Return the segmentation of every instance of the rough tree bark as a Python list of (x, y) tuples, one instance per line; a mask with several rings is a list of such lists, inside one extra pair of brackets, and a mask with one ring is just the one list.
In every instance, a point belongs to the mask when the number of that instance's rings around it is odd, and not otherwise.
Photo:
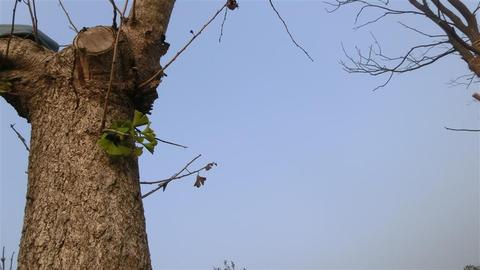
[[(27, 200), (18, 261), (18, 269), (151, 269), (139, 182), (138, 163), (135, 157), (112, 159), (97, 145), (105, 95), (107, 90), (112, 59), (112, 49), (93, 55), (86, 50), (70, 46), (57, 53), (47, 50), (30, 40), (12, 37), (8, 57), (0, 59), (0, 78), (6, 79), (12, 83), (12, 90), (2, 96), (16, 109), (17, 113), (31, 123), (31, 147), (29, 159)], [(137, 0), (135, 19), (131, 16), (125, 20), (120, 36), (112, 92), (109, 99), (107, 125), (113, 120), (132, 119), (134, 109), (145, 112), (150, 109), (156, 95), (157, 80), (143, 90), (135, 87), (158, 70), (160, 57), (165, 53), (163, 38), (175, 0)], [(5, 54), (8, 38), (1, 38), (0, 43), (0, 53)], [(99, 28), (85, 30), (94, 31)]]

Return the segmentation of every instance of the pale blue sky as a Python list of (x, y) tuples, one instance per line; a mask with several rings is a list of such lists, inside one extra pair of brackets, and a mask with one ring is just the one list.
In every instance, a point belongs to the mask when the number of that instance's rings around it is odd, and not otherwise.
[[(218, 43), (221, 20), (215, 21), (167, 71), (168, 76), (158, 89), (159, 95), (151, 119), (159, 137), (190, 146), (186, 151), (162, 144), (153, 156), (145, 153), (141, 159), (141, 180), (161, 179), (172, 174), (198, 153), (204, 154), (199, 166), (215, 160), (220, 166), (207, 174), (206, 185), (200, 189), (193, 188), (193, 179), (169, 185), (167, 191), (144, 199), (152, 261), (155, 269), (210, 269), (228, 259), (251, 269), (459, 269), (468, 264), (479, 264), (479, 134), (447, 132), (443, 127), (480, 128), (479, 104), (470, 97), (476, 88), (450, 87), (446, 82), (468, 72), (466, 65), (455, 55), (422, 70), (397, 77), (386, 87), (375, 92), (370, 91), (382, 81), (378, 78), (346, 74), (338, 63), (343, 57), (341, 42), (351, 51), (355, 45), (365, 48), (372, 42), (369, 31), (374, 32), (386, 52), (395, 55), (405, 52), (408, 46), (423, 41), (418, 35), (404, 31), (395, 18), (362, 30), (352, 31), (354, 8), (327, 15), (323, 1), (275, 1), (298, 41), (309, 51), (315, 62), (311, 62), (293, 46), (267, 1), (239, 1), (240, 9), (229, 13), (222, 42)], [(18, 246), (25, 200), (27, 153), (9, 127), (12, 122), (27, 137), (30, 127), (2, 100), (0, 104), (0, 179), (1, 243), (10, 251)], [(190, 30), (197, 30), (224, 1), (177, 1), (167, 35), (171, 48), (163, 62), (170, 58), (191, 37)], [(62, 44), (69, 44), (74, 36), (57, 2), (52, 0), (37, 0), (40, 29)], [(64, 1), (78, 27), (111, 24), (111, 11), (108, 1), (77, 1)], [(9, 23), (12, 1), (0, 0), (0, 23)], [(425, 30), (433, 29), (433, 23), (409, 16), (408, 22)], [(30, 23), (23, 6), (17, 15), (17, 23)]]

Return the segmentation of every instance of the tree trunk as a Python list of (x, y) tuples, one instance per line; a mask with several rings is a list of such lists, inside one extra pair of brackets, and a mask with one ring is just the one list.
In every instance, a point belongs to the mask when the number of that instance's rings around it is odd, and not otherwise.
[[(4, 53), (0, 61), (0, 78), (11, 83), (11, 90), (2, 96), (32, 125), (25, 214), (18, 260), (18, 269), (151, 269), (139, 182), (138, 162), (136, 157), (111, 158), (97, 144), (105, 97), (108, 87), (114, 46), (93, 53), (88, 50), (88, 40), (80, 45), (69, 47), (58, 53), (51, 52), (29, 40), (13, 37), (11, 41), (8, 57), (4, 57), (9, 38), (0, 38), (0, 52)], [(156, 90), (159, 80), (144, 89), (136, 89), (138, 85), (157, 70), (162, 52), (162, 41), (173, 6), (173, 0), (138, 0), (135, 19), (126, 21), (120, 35), (112, 88), (108, 104), (107, 128), (112, 121), (131, 119), (135, 109), (147, 112), (156, 97)], [(100, 28), (96, 27), (78, 35), (95, 33)], [(109, 33), (102, 27), (102, 36)], [(113, 40), (106, 37), (106, 42)]]
[[(97, 146), (99, 119), (103, 112), (98, 96), (81, 96), (77, 110), (74, 95), (67, 93), (72, 90), (56, 81), (52, 84), (39, 87), (42, 93), (32, 100), (30, 118), (32, 129), (29, 163), (27, 199), (19, 258), (19, 269), (99, 269), (99, 266), (107, 266), (111, 269), (150, 269), (150, 264), (142, 203), (140, 194), (137, 159), (132, 157), (111, 159)], [(133, 114), (133, 106), (126, 104), (116, 104), (110, 107), (109, 115), (115, 119), (129, 119)]]

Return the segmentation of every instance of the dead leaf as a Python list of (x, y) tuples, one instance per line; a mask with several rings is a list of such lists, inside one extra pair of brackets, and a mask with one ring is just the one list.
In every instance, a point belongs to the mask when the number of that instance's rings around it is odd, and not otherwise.
[(203, 185), (207, 178), (199, 175), (197, 175), (196, 180), (194, 184), (195, 187), (199, 188)]
[(205, 170), (207, 171), (211, 169), (212, 169), (213, 166), (217, 166), (217, 163), (213, 162), (211, 163), (210, 163), (205, 166)]
[(238, 2), (237, 4), (236, 0), (227, 0), (227, 8), (231, 9), (229, 10), (233, 10), (237, 8), (238, 8)]

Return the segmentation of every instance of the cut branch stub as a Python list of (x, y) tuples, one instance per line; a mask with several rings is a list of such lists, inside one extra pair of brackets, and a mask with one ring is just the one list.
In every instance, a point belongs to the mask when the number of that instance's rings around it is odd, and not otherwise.
[(90, 28), (80, 31), (73, 41), (73, 45), (76, 51), (76, 56), (74, 78), (82, 85), (91, 80), (98, 80), (103, 81), (108, 80), (115, 41), (115, 33), (112, 28), (103, 26), (95, 26), (97, 27)]
[(115, 35), (113, 30), (109, 27), (101, 26), (90, 28), (82, 31), (76, 36), (73, 43), (75, 48), (83, 52), (88, 55), (96, 55), (103, 54), (113, 49), (115, 41)]

